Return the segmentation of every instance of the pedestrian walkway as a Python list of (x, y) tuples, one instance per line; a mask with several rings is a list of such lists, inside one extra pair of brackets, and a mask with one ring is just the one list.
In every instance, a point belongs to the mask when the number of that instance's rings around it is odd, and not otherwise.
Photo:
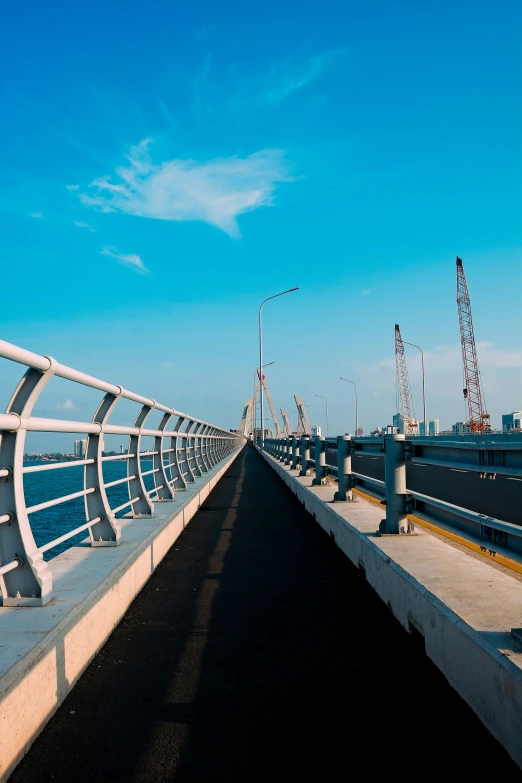
[(121, 623), (11, 777), (12, 783), (87, 781), (152, 783), (196, 781), (246, 783), (284, 778), (332, 781), (351, 777), (399, 774), (405, 779), (466, 775), (520, 778), (520, 772), (423, 653), (421, 639), (408, 636), (359, 572), (337, 549), (253, 447), (247, 447), (235, 461), (130, 608)]

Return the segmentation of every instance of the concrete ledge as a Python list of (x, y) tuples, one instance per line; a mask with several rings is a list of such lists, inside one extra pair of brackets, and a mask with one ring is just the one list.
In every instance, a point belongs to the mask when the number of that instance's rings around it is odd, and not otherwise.
[(50, 561), (53, 577), (53, 599), (45, 607), (25, 608), (0, 608), (0, 782), (5, 781), (117, 625), (136, 596), (237, 455), (237, 450), (232, 456), (200, 478), (185, 491), (177, 492), (175, 502), (155, 503), (155, 516), (151, 519), (122, 519), (122, 544), (113, 548), (92, 548), (86, 544), (73, 547)]
[[(518, 765), (522, 768), (522, 645), (511, 633), (511, 628), (522, 625), (522, 599), (520, 582), (442, 541), (419, 528), (417, 536), (377, 537), (375, 533), (384, 511), (362, 499), (356, 503), (332, 504), (334, 487), (311, 487), (311, 477), (305, 478), (265, 453), (261, 453), (323, 529), (335, 539), (335, 543), (355, 565), (365, 570), (367, 580), (405, 628), (418, 630), (424, 638), (426, 653), (489, 730), (502, 744)], [(399, 672), (390, 672), (390, 676), (408, 677), (408, 661), (404, 661), (404, 669)], [(382, 638), (382, 667), (386, 668), (386, 638)]]

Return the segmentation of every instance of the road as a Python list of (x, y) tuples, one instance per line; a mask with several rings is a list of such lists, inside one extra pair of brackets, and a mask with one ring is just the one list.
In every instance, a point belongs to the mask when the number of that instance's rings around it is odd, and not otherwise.
[(421, 638), (409, 636), (366, 582), (364, 575), (345, 558), (264, 460), (249, 446), (232, 465), (130, 607), (129, 611), (14, 773), (10, 783), (86, 783), (185, 783), (219, 781), (230, 783), (266, 783), (272, 779), (334, 781), (340, 777), (409, 778), (425, 773), (434, 778), (521, 780), (520, 771), (425, 655)]

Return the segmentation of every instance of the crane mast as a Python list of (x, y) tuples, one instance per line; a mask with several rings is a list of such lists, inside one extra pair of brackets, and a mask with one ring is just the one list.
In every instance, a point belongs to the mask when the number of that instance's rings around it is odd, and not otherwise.
[(462, 260), (457, 256), (456, 261), (457, 285), (457, 299), (463, 363), (464, 387), (463, 392), (468, 408), (470, 432), (486, 432), (492, 428), (489, 422), (490, 416), (486, 411), (476, 350), (469, 293)]
[(282, 416), (283, 424), (283, 437), (290, 437), (292, 434), (292, 428), (289, 417), (286, 412), (282, 408), (280, 410)]
[(410, 384), (404, 346), (399, 325), (395, 323), (395, 348), (396, 364), (397, 382), (399, 391), (400, 409), (403, 422), (405, 435), (415, 435), (417, 430), (418, 421), (414, 418)]

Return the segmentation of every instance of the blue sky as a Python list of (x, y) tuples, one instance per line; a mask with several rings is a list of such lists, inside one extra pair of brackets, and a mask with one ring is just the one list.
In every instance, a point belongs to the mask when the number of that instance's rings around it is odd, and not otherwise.
[[(267, 305), (265, 312), (265, 358), (275, 363), (268, 378), (276, 406), (291, 409), (294, 392), (312, 405), (313, 419), (324, 425), (321, 394), (330, 400), (330, 434), (353, 429), (351, 388), (337, 379), (343, 375), (360, 382), (360, 420), (366, 430), (390, 422), (395, 408), (393, 325), (399, 321), (405, 339), (421, 344), (426, 352), (428, 414), (447, 426), (464, 415), (455, 290), (455, 255), (463, 257), (471, 293), (478, 348), (488, 407), (497, 426), (502, 412), (522, 407), (522, 349), (520, 334), (522, 130), (520, 37), (522, 10), (519, 2), (354, 2), (220, 3), (54, 2), (4, 2), (0, 27), (1, 101), (4, 111), (0, 131), (0, 260), (4, 290), (0, 337), (229, 427), (237, 425), (244, 400), (250, 394), (257, 357), (257, 307), (265, 296), (299, 284), (301, 291)], [(92, 417), (92, 405), (77, 386), (51, 385), (45, 409), (76, 419)], [(416, 413), (421, 413), (419, 360), (414, 351), (408, 356)], [(0, 364), (0, 402), (4, 403), (19, 369)]]

